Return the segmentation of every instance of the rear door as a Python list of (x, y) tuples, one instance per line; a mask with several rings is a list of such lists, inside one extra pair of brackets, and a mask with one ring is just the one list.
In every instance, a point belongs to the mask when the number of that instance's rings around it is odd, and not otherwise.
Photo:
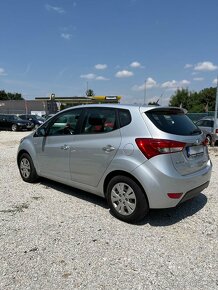
[(118, 129), (117, 122), (116, 109), (112, 108), (96, 107), (98, 108), (87, 108), (85, 114), (80, 134), (75, 136), (70, 156), (70, 167), (72, 180), (84, 184), (92, 186), (97, 186), (102, 176), (114, 157), (121, 143), (121, 139), (120, 130)]
[(4, 122), (4, 129), (11, 129), (11, 127), (13, 123), (13, 116), (11, 115), (7, 115), (6, 117), (5, 115)]

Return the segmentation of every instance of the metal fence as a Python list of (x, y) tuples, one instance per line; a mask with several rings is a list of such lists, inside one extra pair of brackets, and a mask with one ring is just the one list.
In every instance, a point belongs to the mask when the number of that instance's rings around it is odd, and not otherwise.
[(4, 109), (0, 107), (0, 113), (3, 114), (25, 114), (27, 113), (25, 109), (21, 110), (23, 109), (14, 109), (10, 108)]
[(215, 112), (213, 111), (209, 111), (211, 112), (199, 113), (187, 113), (186, 115), (193, 121), (197, 121), (205, 117), (212, 116), (210, 117), (214, 117)]

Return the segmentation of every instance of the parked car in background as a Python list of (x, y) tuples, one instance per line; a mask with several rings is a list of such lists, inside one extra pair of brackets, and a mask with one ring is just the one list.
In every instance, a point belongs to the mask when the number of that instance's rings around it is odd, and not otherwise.
[(199, 194), (209, 185), (212, 167), (203, 133), (184, 113), (183, 109), (170, 107), (153, 107), (113, 104), (105, 105), (96, 105), (78, 106), (64, 110), (49, 119), (34, 132), (21, 140), (17, 155), (17, 162), (22, 179), (27, 182), (34, 182), (41, 176), (81, 189), (106, 198), (112, 213), (118, 218), (127, 222), (135, 222), (144, 218), (150, 208), (164, 208), (173, 207)]
[(17, 131), (20, 130), (32, 130), (33, 125), (34, 124), (29, 121), (23, 120), (21, 118), (14, 114), (0, 114), (0, 129), (7, 130)]
[(34, 126), (32, 127), (36, 129), (37, 128), (42, 124), (44, 123), (45, 119), (37, 115), (27, 114), (22, 114), (24, 115), (19, 115), (19, 116), (22, 120), (26, 120), (31, 122), (31, 124), (32, 122)]
[(212, 144), (218, 142), (218, 118), (216, 121), (216, 129), (214, 134), (214, 118), (212, 117), (204, 117), (196, 122), (196, 124), (204, 133), (208, 141), (208, 144)]
[(46, 119), (44, 120), (46, 120), (54, 116), (56, 114), (49, 114), (47, 115), (42, 116)]

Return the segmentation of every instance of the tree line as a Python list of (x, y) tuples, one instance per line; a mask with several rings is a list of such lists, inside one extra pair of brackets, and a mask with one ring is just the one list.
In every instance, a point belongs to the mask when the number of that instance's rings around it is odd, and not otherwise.
[[(171, 97), (169, 102), (169, 106), (173, 106), (185, 108), (189, 113), (195, 112), (196, 113), (201, 113), (215, 110), (216, 92), (216, 87), (208, 87), (210, 88), (205, 88), (199, 92), (191, 91), (187, 89), (181, 88), (183, 89), (177, 89), (173, 95)], [(23, 96), (19, 93), (15, 93), (5, 92), (5, 90), (0, 90), (0, 100), (23, 100)], [(86, 95), (89, 96), (94, 96), (94, 91), (90, 89), (86, 91)], [(159, 105), (157, 100), (157, 102), (150, 102), (149, 105)]]
[(215, 87), (211, 87), (209, 88), (205, 88), (202, 90), (198, 92), (192, 91), (187, 90), (189, 89), (178, 89), (171, 97), (169, 102), (169, 106), (173, 106), (185, 108), (189, 113), (201, 113), (215, 110), (216, 93), (216, 89)]
[(23, 100), (23, 98), (21, 94), (19, 93), (15, 93), (5, 92), (5, 90), (0, 90), (0, 100)]

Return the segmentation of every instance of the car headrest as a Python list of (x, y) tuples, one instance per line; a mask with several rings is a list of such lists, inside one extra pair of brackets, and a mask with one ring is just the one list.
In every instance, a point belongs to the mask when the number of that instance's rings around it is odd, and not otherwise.
[(93, 126), (99, 125), (103, 125), (103, 119), (101, 117), (97, 117), (96, 115), (96, 117), (92, 116), (90, 116), (88, 120), (89, 124)]

